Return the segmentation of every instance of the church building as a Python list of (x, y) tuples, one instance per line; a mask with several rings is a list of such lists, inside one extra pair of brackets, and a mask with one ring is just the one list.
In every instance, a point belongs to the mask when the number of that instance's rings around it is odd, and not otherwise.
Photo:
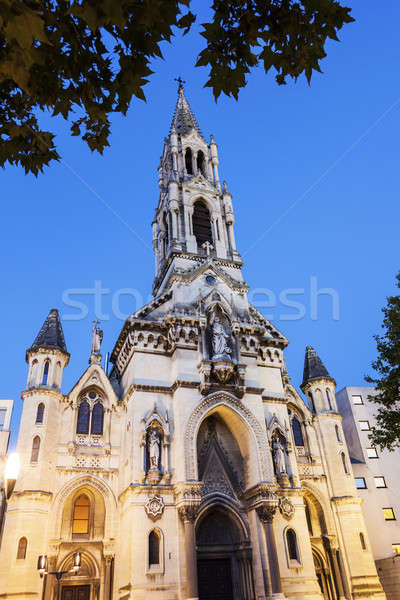
[[(377, 574), (335, 397), (335, 382), (312, 347), (307, 347), (301, 395), (291, 384), (285, 365), (286, 337), (249, 303), (242, 273), (242, 260), (235, 242), (232, 197), (226, 182), (220, 183), (218, 147), (212, 136), (208, 143), (203, 136), (180, 83), (175, 111), (158, 170), (159, 198), (152, 229), (155, 258), (154, 299), (127, 319), (111, 353), (112, 368), (109, 374), (101, 367), (101, 330), (95, 324), (89, 366), (69, 392), (62, 391), (62, 377), (70, 359), (57, 309), (52, 309), (26, 355), (28, 371), (17, 449), (21, 470), (7, 501), (0, 551), (0, 599), (15, 600), (357, 600), (386, 599)], [(73, 568), (77, 552), (80, 556), (80, 568)]]

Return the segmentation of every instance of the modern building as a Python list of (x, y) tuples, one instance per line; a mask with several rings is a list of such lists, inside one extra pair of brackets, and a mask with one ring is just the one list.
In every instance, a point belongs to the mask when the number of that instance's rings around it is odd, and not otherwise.
[[(335, 397), (335, 382), (311, 346), (306, 352), (302, 390), (308, 400), (292, 385), (283, 360), (288, 339), (249, 303), (242, 273), (242, 260), (235, 243), (232, 196), (226, 183), (220, 184), (218, 148), (213, 138), (206, 142), (180, 85), (170, 131), (165, 139), (158, 174), (160, 192), (153, 225), (153, 242), (156, 264), (152, 301), (126, 319), (111, 356), (113, 367), (109, 375), (101, 367), (101, 330), (95, 325), (89, 364), (69, 393), (62, 392), (62, 379), (69, 357), (58, 312), (53, 308), (26, 354), (28, 374), (18, 441), (21, 471), (9, 501), (0, 556), (0, 599), (53, 599), (59, 591), (62, 600), (296, 600), (384, 599), (351, 467)], [(47, 572), (64, 573), (59, 581), (50, 573), (40, 580), (37, 569), (38, 555), (47, 557)], [(83, 561), (77, 575), (72, 572), (74, 553), (80, 553)]]
[(369, 438), (370, 431), (375, 424), (377, 405), (369, 398), (375, 395), (375, 389), (369, 385), (359, 387), (344, 387), (336, 396), (339, 410), (343, 416), (343, 428), (351, 459), (357, 489), (362, 502), (363, 510), (371, 542), (371, 547), (383, 585), (388, 597), (400, 599), (400, 450), (391, 452), (374, 447)]

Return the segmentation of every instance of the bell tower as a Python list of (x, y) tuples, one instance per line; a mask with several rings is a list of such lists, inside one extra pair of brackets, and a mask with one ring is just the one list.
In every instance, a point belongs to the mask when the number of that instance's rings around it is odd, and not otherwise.
[(169, 135), (165, 140), (158, 170), (158, 180), (160, 191), (159, 201), (153, 223), (153, 246), (155, 254), (156, 270), (153, 292), (156, 297), (169, 286), (174, 273), (189, 270), (212, 257), (221, 261), (221, 267), (229, 270), (230, 266), (234, 266), (234, 278), (238, 281), (242, 281), (240, 270), (241, 258), (237, 251), (233, 227), (234, 219), (232, 204), (232, 198), (225, 181), (221, 187), (218, 168), (219, 162), (217, 145), (211, 135), (209, 143), (204, 139), (196, 119), (186, 98), (182, 81), (179, 80), (178, 97)]

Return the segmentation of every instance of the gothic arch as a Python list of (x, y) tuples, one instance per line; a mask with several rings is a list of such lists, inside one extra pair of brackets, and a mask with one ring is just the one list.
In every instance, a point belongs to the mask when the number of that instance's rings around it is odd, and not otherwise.
[(336, 529), (334, 523), (330, 504), (327, 498), (311, 483), (307, 481), (303, 481), (302, 485), (304, 496), (323, 518), (325, 523), (326, 529), (325, 533), (330, 534), (336, 534)]
[(100, 569), (98, 564), (94, 556), (84, 547), (78, 548), (73, 552), (68, 552), (60, 561), (57, 570), (65, 570), (69, 571), (72, 565), (74, 552), (81, 552), (81, 571), (88, 577), (92, 578), (96, 578), (100, 577)]
[[(231, 430), (236, 438), (247, 467), (246, 480), (247, 487), (254, 485), (261, 481), (273, 481), (272, 461), (267, 441), (266, 431), (251, 411), (238, 399), (227, 392), (216, 392), (204, 398), (195, 408), (190, 415), (186, 426), (185, 437), (185, 471), (187, 480), (198, 480), (197, 455), (197, 436), (202, 421), (213, 412), (218, 412)], [(229, 421), (233, 422), (240, 435), (236, 436), (232, 430)]]
[(212, 498), (209, 502), (202, 503), (201, 508), (197, 516), (195, 524), (196, 530), (200, 526), (202, 521), (207, 517), (210, 512), (220, 510), (228, 514), (229, 518), (233, 521), (240, 532), (242, 542), (250, 542), (250, 528), (247, 519), (237, 511), (236, 507), (229, 500), (218, 498)]
[(94, 488), (103, 498), (105, 508), (104, 539), (116, 538), (116, 527), (117, 521), (116, 514), (117, 502), (113, 492), (107, 483), (92, 475), (88, 474), (83, 476), (78, 476), (66, 483), (59, 491), (54, 499), (51, 511), (49, 530), (53, 533), (51, 537), (57, 538), (62, 521), (62, 517), (65, 503), (69, 498), (77, 493), (80, 488)]

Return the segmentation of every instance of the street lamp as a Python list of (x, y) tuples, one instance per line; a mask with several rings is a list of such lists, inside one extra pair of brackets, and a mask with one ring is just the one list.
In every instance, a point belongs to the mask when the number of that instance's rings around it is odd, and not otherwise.
[(62, 571), (47, 571), (47, 555), (42, 555), (38, 556), (37, 569), (39, 572), (41, 578), (45, 575), (55, 575), (57, 582), (57, 600), (59, 600), (60, 596), (60, 581), (63, 575), (67, 573), (72, 573), (75, 575), (77, 575), (81, 566), (81, 552), (77, 552), (73, 554), (73, 564), (71, 569)]

